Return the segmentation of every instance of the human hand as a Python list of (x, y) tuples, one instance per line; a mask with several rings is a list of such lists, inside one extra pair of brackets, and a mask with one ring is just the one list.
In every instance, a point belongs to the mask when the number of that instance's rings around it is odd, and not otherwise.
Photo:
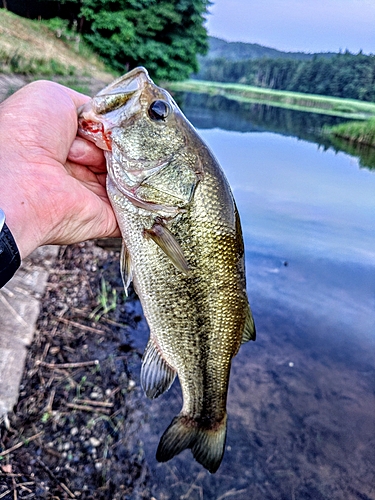
[(39, 246), (46, 244), (69, 244), (99, 237), (120, 236), (115, 216), (107, 196), (105, 187), (106, 169), (103, 153), (94, 144), (76, 136), (77, 130), (77, 108), (90, 98), (56, 83), (45, 81), (38, 81), (25, 86), (0, 105), (0, 206), (6, 214), (6, 222), (14, 237), (23, 259)]

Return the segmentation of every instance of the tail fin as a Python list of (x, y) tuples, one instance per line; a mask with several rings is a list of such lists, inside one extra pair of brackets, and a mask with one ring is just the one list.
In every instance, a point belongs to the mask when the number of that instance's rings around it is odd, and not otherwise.
[(162, 436), (156, 454), (156, 459), (160, 462), (166, 462), (187, 448), (191, 448), (194, 458), (210, 472), (215, 473), (218, 469), (221, 463), (223, 457), (226, 435), (226, 426), (227, 414), (221, 421), (210, 428), (200, 426), (199, 422), (187, 416), (180, 415), (174, 418), (171, 423)]

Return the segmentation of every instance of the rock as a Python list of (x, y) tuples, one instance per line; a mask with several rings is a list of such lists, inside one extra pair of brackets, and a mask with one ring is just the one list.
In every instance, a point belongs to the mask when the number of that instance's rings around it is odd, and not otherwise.
[(100, 440), (94, 437), (90, 437), (89, 440), (90, 445), (95, 448), (99, 446), (100, 446), (101, 442)]
[(40, 309), (40, 299), (44, 291), (48, 278), (50, 269), (57, 255), (58, 247), (54, 246), (46, 246), (38, 249), (28, 258), (23, 261), (20, 268), (12, 279), (0, 291), (0, 418), (12, 409), (18, 400), (19, 386), (23, 371), (27, 350), (32, 341), (36, 323)]

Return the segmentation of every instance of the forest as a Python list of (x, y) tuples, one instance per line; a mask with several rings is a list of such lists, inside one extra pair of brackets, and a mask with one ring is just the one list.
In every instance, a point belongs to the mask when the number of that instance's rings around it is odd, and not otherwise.
[(62, 34), (71, 32), (77, 34), (105, 61), (108, 66), (121, 74), (139, 65), (146, 65), (152, 77), (158, 80), (179, 80), (188, 78), (191, 73), (198, 71), (197, 54), (203, 54), (208, 50), (207, 35), (204, 23), (209, 0), (161, 0), (157, 2), (151, 0), (3, 0), (3, 6), (18, 15), (47, 22), (51, 28)]
[(357, 99), (365, 101), (375, 102), (375, 56), (360, 53), (355, 55), (348, 52), (335, 54), (329, 58), (316, 55), (310, 60), (302, 60), (283, 58), (269, 58), (251, 59), (239, 61), (232, 61), (225, 58), (211, 59), (203, 59), (200, 71), (195, 77), (199, 79), (213, 81), (239, 83), (260, 87), (278, 90), (284, 90), (346, 98)]

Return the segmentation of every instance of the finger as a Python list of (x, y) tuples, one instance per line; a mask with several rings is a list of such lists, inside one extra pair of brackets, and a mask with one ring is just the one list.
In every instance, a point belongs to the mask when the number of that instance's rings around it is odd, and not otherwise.
[(73, 101), (77, 109), (79, 107), (90, 99), (90, 97), (67, 87), (64, 87), (64, 89)]
[[(66, 160), (68, 151), (75, 138), (77, 131), (77, 107), (87, 101), (89, 98), (57, 83), (40, 80), (27, 85), (8, 98), (2, 106), (4, 111), (1, 115), (2, 120), (1, 127), (3, 135), (7, 134), (11, 138), (5, 144), (15, 142), (11, 139), (14, 134), (14, 127), (18, 128), (18, 136), (22, 138), (22, 144), (29, 155), (33, 155), (36, 159), (41, 156), (55, 159), (62, 163)], [(48, 124), (48, 126), (41, 126), (41, 124)]]
[(85, 165), (90, 167), (94, 167), (100, 172), (106, 171), (106, 166), (103, 151), (98, 148), (95, 144), (84, 139), (79, 137), (76, 137), (71, 146), (68, 155), (68, 160), (81, 165)]
[(106, 173), (102, 173), (100, 174), (96, 173), (97, 180), (102, 187), (106, 188), (107, 175)]

